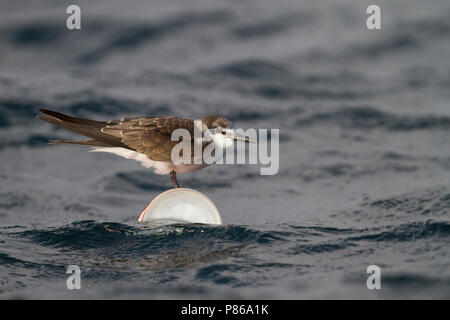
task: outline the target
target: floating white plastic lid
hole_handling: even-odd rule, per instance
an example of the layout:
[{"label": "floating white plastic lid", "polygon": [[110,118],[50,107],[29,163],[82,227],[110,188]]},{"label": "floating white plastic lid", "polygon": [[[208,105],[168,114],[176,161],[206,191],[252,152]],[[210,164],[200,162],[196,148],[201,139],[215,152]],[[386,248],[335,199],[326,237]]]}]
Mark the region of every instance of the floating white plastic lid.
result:
[{"label": "floating white plastic lid", "polygon": [[138,222],[142,222],[154,225],[163,225],[179,223],[183,224],[190,223],[195,223],[221,225],[222,221],[220,214],[212,201],[207,196],[200,192],[189,188],[177,188],[170,189],[160,194],[151,201],[144,209],[138,218]]}]

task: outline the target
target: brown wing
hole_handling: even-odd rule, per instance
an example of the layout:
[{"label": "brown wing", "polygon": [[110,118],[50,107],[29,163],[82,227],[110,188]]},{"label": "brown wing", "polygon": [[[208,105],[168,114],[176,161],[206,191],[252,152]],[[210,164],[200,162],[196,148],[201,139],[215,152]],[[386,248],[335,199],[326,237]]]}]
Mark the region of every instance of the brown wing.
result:
[{"label": "brown wing", "polygon": [[[171,161],[171,151],[178,141],[171,141],[171,135],[174,130],[178,128],[188,129],[193,139],[194,135],[194,125],[192,120],[168,116],[156,117],[145,117],[116,120],[108,122],[104,122],[72,117],[54,111],[43,109],[38,110],[45,115],[38,115],[38,118],[47,122],[94,139],[94,140],[73,141],[65,140],[57,140],[52,143],[66,143],[94,146],[121,147],[130,149],[144,154],[152,160],[159,161]],[[192,139],[191,150],[193,154],[194,149]]]},{"label": "brown wing", "polygon": [[129,148],[144,154],[150,159],[156,161],[171,161],[171,152],[173,148],[180,141],[171,141],[171,135],[174,130],[179,128],[183,128],[189,131],[193,139],[194,135],[194,127],[193,120],[187,119],[166,116],[162,117],[147,117],[127,119],[109,124],[101,130],[104,133],[121,139],[121,142]]}]

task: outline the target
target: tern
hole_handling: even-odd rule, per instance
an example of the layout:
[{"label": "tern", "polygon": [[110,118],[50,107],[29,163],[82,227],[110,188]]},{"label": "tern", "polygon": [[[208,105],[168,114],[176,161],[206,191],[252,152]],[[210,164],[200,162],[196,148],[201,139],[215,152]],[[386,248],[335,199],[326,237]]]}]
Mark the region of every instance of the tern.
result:
[{"label": "tern", "polygon": [[231,122],[226,118],[216,115],[210,115],[200,119],[190,119],[168,116],[143,117],[125,118],[105,122],[73,117],[45,109],[37,109],[40,113],[37,118],[49,123],[88,137],[90,140],[52,140],[51,144],[71,144],[89,146],[94,149],[90,151],[111,153],[125,158],[139,161],[145,168],[153,168],[155,173],[162,175],[169,174],[175,188],[180,188],[176,174],[195,171],[207,167],[205,162],[197,164],[192,160],[190,164],[173,162],[171,158],[172,150],[180,141],[172,140],[172,133],[177,129],[186,129],[192,138],[191,144],[194,145],[194,127],[200,124],[202,133],[210,129],[210,141],[202,142],[202,150],[211,143],[215,143],[213,147],[225,149],[233,145],[234,141],[254,142],[247,138],[236,135],[231,128]]}]

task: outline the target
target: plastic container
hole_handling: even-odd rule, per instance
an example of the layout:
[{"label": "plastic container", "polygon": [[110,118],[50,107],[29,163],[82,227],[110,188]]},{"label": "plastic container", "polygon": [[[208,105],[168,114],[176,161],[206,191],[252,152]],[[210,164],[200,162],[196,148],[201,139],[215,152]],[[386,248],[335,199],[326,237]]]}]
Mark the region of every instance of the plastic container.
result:
[{"label": "plastic container", "polygon": [[213,202],[207,196],[200,192],[189,188],[174,188],[166,191],[160,194],[156,197],[146,206],[138,217],[138,221],[146,224],[158,226],[172,224],[189,224],[196,223],[203,224],[222,225],[222,220],[220,214]]}]

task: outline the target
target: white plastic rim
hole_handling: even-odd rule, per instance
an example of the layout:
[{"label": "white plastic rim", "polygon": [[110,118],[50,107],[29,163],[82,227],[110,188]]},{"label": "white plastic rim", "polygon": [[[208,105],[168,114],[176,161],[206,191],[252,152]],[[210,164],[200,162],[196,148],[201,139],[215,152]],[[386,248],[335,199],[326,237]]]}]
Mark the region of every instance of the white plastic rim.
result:
[{"label": "white plastic rim", "polygon": [[220,214],[213,202],[207,196],[200,192],[189,188],[174,188],[166,191],[160,194],[151,201],[142,211],[138,218],[138,222],[147,223],[153,225],[163,225],[179,223],[181,224],[194,223],[221,225],[222,221]]}]

